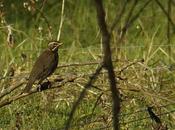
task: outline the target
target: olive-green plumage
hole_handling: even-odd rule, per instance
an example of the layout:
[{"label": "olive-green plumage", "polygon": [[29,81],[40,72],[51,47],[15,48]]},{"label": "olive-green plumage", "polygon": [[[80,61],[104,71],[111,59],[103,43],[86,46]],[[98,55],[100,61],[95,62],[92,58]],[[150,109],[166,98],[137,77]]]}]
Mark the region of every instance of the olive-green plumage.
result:
[{"label": "olive-green plumage", "polygon": [[59,47],[62,43],[55,41],[51,41],[53,42],[49,42],[48,47],[45,51],[42,52],[42,53],[37,59],[34,65],[30,74],[28,82],[23,92],[24,93],[28,93],[32,87],[32,86],[37,79],[39,82],[40,83],[49,76],[56,70],[58,63],[58,57],[59,59],[58,53],[58,49]]}]

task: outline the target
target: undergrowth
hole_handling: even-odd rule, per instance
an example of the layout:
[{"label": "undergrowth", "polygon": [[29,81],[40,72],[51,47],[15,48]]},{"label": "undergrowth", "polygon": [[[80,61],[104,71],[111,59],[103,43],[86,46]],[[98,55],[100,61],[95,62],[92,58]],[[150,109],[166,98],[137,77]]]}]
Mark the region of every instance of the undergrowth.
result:
[{"label": "undergrowth", "polygon": [[[128,30],[122,44],[118,45],[116,39],[118,35],[118,30],[114,30],[111,45],[113,51],[113,59],[119,59],[114,64],[117,81],[121,96],[121,107],[120,122],[122,130],[134,130],[138,129],[145,130],[151,129],[155,123],[150,118],[147,111],[147,106],[153,106],[155,111],[170,130],[175,128],[175,112],[174,73],[174,34],[170,35],[172,40],[170,47],[167,46],[166,27],[167,22],[164,15],[159,7],[154,2],[150,4]],[[84,85],[88,80],[91,73],[93,73],[98,65],[89,65],[85,66],[76,66],[61,68],[56,70],[55,74],[63,76],[73,74],[82,76],[75,81],[60,88],[34,94],[23,99],[16,101],[11,104],[0,109],[0,128],[5,129],[16,129],[14,128],[27,129],[59,130],[63,129],[65,121],[68,119],[69,113],[74,102],[78,97]],[[37,56],[46,48],[49,39],[47,25],[36,9],[33,16],[29,10],[20,14],[20,9],[26,10],[22,6],[21,0],[18,8],[15,2],[11,3],[9,1],[3,5],[7,13],[1,19],[6,19],[7,24],[12,24],[13,32],[15,40],[15,44],[13,48],[9,47],[6,40],[7,36],[7,30],[5,25],[1,22],[0,40],[1,38],[0,49],[0,76],[6,78],[0,80],[1,90],[5,89],[16,83],[20,80],[20,76],[27,77]],[[79,0],[74,1],[70,0],[65,2],[65,16],[60,40],[65,44],[59,49],[59,65],[74,63],[81,63],[97,61],[101,61],[102,56],[101,51],[101,38],[96,18],[95,8],[92,1],[86,0],[83,2]],[[112,102],[107,75],[104,70],[87,94],[76,112],[72,125],[71,130],[86,130],[90,129],[97,130],[112,130],[112,124],[111,110]],[[58,31],[60,18],[61,2],[55,4],[55,0],[45,5],[43,11],[47,17],[51,25],[54,38],[56,38]],[[122,2],[118,3],[111,0],[105,3],[106,15],[107,21],[110,27],[116,14],[116,9],[121,10]],[[9,81],[9,71],[13,67],[14,74]],[[7,96],[22,92],[23,85],[21,88]],[[127,16],[124,16],[121,21],[119,27],[122,27]],[[135,11],[144,4],[140,0]],[[8,7],[17,7],[12,9],[7,12]],[[17,12],[11,16],[10,11],[15,11]],[[129,1],[128,9],[131,6]],[[114,49],[116,47],[121,49]]]}]

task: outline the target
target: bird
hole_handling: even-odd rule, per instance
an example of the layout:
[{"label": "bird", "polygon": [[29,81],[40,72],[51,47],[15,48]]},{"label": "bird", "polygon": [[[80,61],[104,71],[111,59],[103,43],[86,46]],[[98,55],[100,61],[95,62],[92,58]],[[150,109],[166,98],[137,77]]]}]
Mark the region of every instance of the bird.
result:
[{"label": "bird", "polygon": [[58,53],[58,48],[63,44],[59,41],[50,41],[48,44],[48,48],[43,51],[40,55],[35,62],[33,67],[30,73],[29,78],[27,84],[24,89],[23,92],[24,93],[29,93],[32,87],[35,82],[35,81],[39,81],[38,84],[41,84],[43,80],[44,80],[49,76],[56,70],[58,63],[59,56]]}]

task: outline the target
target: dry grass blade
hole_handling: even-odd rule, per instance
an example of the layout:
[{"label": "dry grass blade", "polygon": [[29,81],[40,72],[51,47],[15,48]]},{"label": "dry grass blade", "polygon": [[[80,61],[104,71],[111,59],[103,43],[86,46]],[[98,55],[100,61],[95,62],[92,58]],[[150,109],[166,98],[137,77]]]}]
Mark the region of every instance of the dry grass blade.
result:
[{"label": "dry grass blade", "polygon": [[62,0],[62,4],[61,15],[61,19],[60,23],[59,30],[57,37],[57,41],[59,41],[60,40],[61,32],[62,27],[64,19],[64,12],[65,0]]}]

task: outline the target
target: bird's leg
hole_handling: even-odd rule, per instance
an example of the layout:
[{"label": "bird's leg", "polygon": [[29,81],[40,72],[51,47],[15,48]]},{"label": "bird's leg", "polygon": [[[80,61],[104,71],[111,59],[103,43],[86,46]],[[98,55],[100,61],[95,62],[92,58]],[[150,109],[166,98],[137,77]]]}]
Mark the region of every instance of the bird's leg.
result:
[{"label": "bird's leg", "polygon": [[40,93],[41,91],[42,83],[41,85],[42,81],[41,79],[38,83],[38,88],[37,89]]},{"label": "bird's leg", "polygon": [[43,80],[41,80],[37,83],[39,84],[37,90],[40,92],[44,90],[49,88],[51,83],[46,77],[46,79],[44,79],[48,81],[42,82]]},{"label": "bird's leg", "polygon": [[49,79],[47,78],[46,77],[46,81],[50,83]]}]

